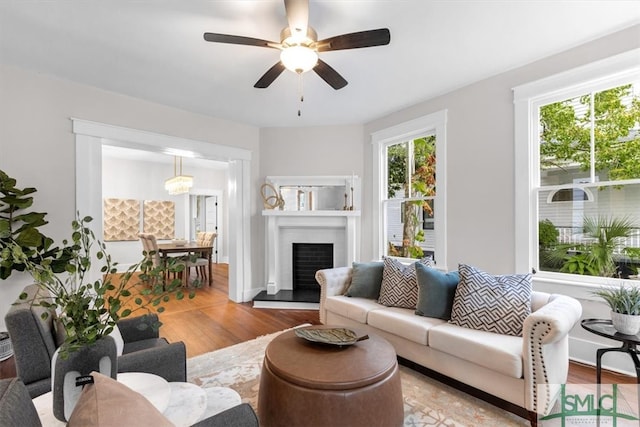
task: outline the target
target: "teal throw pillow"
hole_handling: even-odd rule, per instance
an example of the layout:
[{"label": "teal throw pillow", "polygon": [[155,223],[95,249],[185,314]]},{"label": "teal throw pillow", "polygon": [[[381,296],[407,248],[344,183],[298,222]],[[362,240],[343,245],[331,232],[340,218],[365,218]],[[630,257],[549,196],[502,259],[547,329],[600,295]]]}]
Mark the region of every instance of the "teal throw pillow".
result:
[{"label": "teal throw pillow", "polygon": [[448,321],[451,317],[451,312],[457,286],[459,282],[459,274],[457,271],[445,273],[431,267],[418,263],[415,266],[417,276],[418,288],[418,299],[415,314],[422,316],[442,319]]},{"label": "teal throw pillow", "polygon": [[360,263],[354,262],[352,265],[353,270],[351,283],[345,294],[351,297],[358,297],[378,300],[383,274],[384,262],[379,262]]}]

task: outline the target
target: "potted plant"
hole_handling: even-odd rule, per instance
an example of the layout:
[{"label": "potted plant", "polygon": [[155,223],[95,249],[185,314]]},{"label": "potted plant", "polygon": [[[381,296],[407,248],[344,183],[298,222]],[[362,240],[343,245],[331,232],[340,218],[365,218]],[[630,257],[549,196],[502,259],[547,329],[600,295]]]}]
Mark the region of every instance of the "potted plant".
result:
[{"label": "potted plant", "polygon": [[[33,195],[37,190],[31,187],[23,188],[16,187],[17,181],[0,169],[0,280],[9,278],[13,271],[25,271],[26,265],[20,260],[25,258],[31,263],[38,263],[42,260],[51,260],[50,266],[52,270],[58,273],[63,272],[67,261],[60,253],[58,248],[53,246],[53,240],[42,233],[38,228],[48,223],[45,218],[46,213],[29,211],[33,203]],[[53,260],[55,254],[59,254],[55,260]]]},{"label": "potted plant", "polygon": [[640,288],[628,286],[614,287],[607,287],[594,292],[595,295],[605,300],[611,310],[611,317],[614,328],[620,333],[628,335],[636,335],[640,330]]},{"label": "potted plant", "polygon": [[[31,274],[36,282],[51,295],[51,299],[35,300],[31,302],[58,312],[57,324],[64,329],[64,342],[60,348],[60,356],[64,358],[80,348],[91,345],[100,339],[111,334],[120,319],[136,314],[147,313],[153,310],[161,314],[164,310],[163,304],[174,298],[179,300],[187,296],[193,299],[196,290],[192,289],[186,295],[183,289],[182,281],[176,278],[170,280],[166,278],[184,270],[184,263],[176,259],[168,259],[166,265],[154,266],[150,254],[143,252],[144,258],[130,267],[123,274],[118,274],[117,264],[107,252],[105,244],[96,238],[88,224],[93,220],[90,216],[72,221],[72,239],[63,241],[64,248],[57,251],[51,259],[41,259],[35,262],[25,255],[20,256],[18,244],[13,245],[14,258],[25,265],[25,270]],[[100,264],[99,269],[101,275],[96,281],[88,280],[89,273],[97,259]],[[57,273],[50,267],[64,257],[66,263],[64,275]],[[28,295],[22,294],[19,299],[26,299]],[[195,287],[200,285],[196,280]]]},{"label": "potted plant", "polygon": [[[57,334],[63,333],[63,342],[52,357],[52,383],[54,416],[63,422],[67,420],[77,400],[77,384],[69,379],[95,371],[116,378],[117,370],[118,342],[123,341],[116,326],[119,320],[139,312],[164,312],[162,305],[173,297],[180,299],[185,297],[180,279],[166,280],[170,273],[183,271],[185,264],[174,259],[168,260],[167,264],[153,266],[152,254],[144,253],[144,259],[128,268],[125,273],[117,276],[117,264],[106,251],[105,244],[97,239],[87,224],[92,221],[90,217],[73,220],[71,240],[63,240],[64,247],[51,258],[35,261],[21,253],[18,243],[8,244],[15,260],[23,264],[39,286],[46,291],[44,296],[30,297],[25,292],[19,297],[27,302],[47,308],[43,313],[44,319],[54,312],[56,317],[54,324],[57,328]],[[66,260],[65,274],[55,273],[50,267],[62,257]],[[96,260],[101,264],[99,268],[100,274],[96,280],[89,279],[91,270]],[[189,293],[190,299],[195,296],[193,288]],[[150,326],[156,328],[160,326],[160,321]]]}]

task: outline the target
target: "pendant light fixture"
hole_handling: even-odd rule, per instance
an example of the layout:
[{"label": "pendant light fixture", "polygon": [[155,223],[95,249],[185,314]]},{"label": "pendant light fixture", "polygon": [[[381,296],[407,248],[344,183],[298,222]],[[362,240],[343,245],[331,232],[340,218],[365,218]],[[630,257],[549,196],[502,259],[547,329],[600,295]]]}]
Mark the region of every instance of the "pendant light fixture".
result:
[{"label": "pendant light fixture", "polygon": [[[193,186],[193,177],[189,175],[182,175],[182,157],[174,156],[174,176],[170,178],[165,181],[165,188],[170,195],[175,195],[179,194],[188,193],[190,188]],[[179,159],[179,175],[178,172],[178,157]]]}]

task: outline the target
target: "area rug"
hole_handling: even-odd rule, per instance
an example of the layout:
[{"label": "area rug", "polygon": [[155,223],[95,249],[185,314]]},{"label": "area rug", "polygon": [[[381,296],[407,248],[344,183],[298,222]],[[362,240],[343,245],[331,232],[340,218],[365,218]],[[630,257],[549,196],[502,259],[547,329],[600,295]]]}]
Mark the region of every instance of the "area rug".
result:
[{"label": "area rug", "polygon": [[[529,426],[528,422],[524,419],[443,384],[401,365],[400,369],[404,403],[404,426],[409,427],[448,426]],[[249,403],[257,412],[259,380],[265,348],[269,342],[280,333],[274,333],[253,340],[188,359],[187,363],[188,381],[204,387],[230,387],[239,393],[243,401]]]}]

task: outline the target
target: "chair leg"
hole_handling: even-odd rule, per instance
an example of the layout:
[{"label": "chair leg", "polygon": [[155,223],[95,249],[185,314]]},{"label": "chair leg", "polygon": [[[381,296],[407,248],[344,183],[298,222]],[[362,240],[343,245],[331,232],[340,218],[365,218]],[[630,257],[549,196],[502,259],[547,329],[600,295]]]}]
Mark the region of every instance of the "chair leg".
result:
[{"label": "chair leg", "polygon": [[208,280],[208,275],[206,271],[206,267],[204,266],[199,266],[198,269],[199,267],[200,274],[203,279],[207,284],[209,287],[210,285],[210,284]]}]

